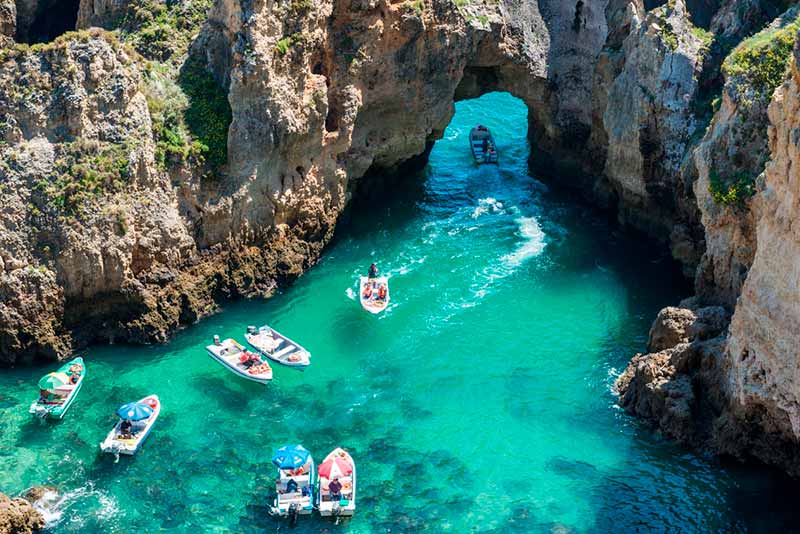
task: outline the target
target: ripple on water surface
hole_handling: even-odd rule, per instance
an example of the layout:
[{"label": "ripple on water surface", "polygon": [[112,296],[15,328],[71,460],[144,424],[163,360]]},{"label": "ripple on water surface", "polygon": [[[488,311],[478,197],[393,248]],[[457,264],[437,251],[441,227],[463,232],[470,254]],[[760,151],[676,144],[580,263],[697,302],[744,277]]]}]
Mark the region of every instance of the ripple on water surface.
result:
[{"label": "ripple on water surface", "polygon": [[[296,532],[445,532],[744,531],[766,526],[786,530],[795,527],[793,507],[774,504],[794,491],[774,477],[719,466],[660,439],[618,410],[609,386],[632,354],[644,348],[646,332],[657,309],[684,297],[685,286],[666,267],[595,215],[527,175],[526,108],[507,94],[493,94],[457,104],[457,114],[421,175],[407,177],[409,187],[353,215],[317,267],[270,301],[230,303],[222,312],[179,334],[169,345],[146,347],[106,346],[89,350],[87,385],[64,421],[41,426],[25,413],[43,369],[16,369],[0,375],[0,489],[13,493],[43,483],[56,485],[62,494],[48,516],[53,532],[276,532],[282,524],[267,515],[272,485],[271,450],[286,442],[303,442],[319,460],[337,444],[350,448],[359,466],[359,507],[356,517],[339,525],[304,517]],[[242,338],[246,325],[267,322],[312,350],[312,366],[304,373],[278,367],[269,387],[237,380],[204,354],[212,334]],[[158,392],[165,408],[141,453],[118,462],[97,454],[97,445],[113,423],[116,405]],[[392,307],[379,318],[363,313],[356,302],[357,276],[374,260],[391,278]],[[499,145],[500,165],[475,167],[466,145],[469,129],[479,121],[491,127]]]}]

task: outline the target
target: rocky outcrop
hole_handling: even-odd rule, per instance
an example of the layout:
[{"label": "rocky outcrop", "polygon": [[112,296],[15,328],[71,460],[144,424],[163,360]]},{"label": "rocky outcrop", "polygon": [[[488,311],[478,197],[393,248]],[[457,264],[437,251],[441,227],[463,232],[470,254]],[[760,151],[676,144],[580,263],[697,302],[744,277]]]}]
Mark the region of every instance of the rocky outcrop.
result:
[{"label": "rocky outcrop", "polygon": [[33,507],[27,500],[19,498],[12,499],[0,493],[0,534],[28,534],[43,529],[45,525],[44,518]]},{"label": "rocky outcrop", "polygon": [[[728,320],[723,308],[663,309],[651,330],[650,354],[636,356],[617,382],[622,407],[651,421],[666,434],[689,444],[745,459],[750,458],[779,466],[796,476],[800,474],[800,409],[797,387],[800,370],[800,300],[796,289],[800,284],[800,233],[796,227],[800,206],[800,182],[795,171],[800,161],[798,146],[800,99],[800,50],[795,46],[789,79],[773,93],[770,84],[754,85],[752,76],[728,76],[721,108],[695,154],[700,178],[695,186],[709,245],[697,276],[698,302],[718,302],[734,310],[727,333],[711,339]],[[798,15],[792,10],[755,42],[762,46],[771,38],[793,38],[777,31]],[[753,186],[752,175],[730,180],[730,174],[761,172],[766,162],[766,169]],[[745,187],[755,187],[755,196],[750,197]],[[769,136],[765,139],[767,102]]]},{"label": "rocky outcrop", "polygon": [[650,353],[636,355],[615,384],[620,397],[620,406],[627,411],[654,423],[663,433],[683,443],[695,445],[707,442],[710,428],[707,423],[725,412],[727,395],[721,378],[724,365],[725,333],[730,316],[720,307],[688,308],[668,307],[660,312],[651,329],[648,346]]}]

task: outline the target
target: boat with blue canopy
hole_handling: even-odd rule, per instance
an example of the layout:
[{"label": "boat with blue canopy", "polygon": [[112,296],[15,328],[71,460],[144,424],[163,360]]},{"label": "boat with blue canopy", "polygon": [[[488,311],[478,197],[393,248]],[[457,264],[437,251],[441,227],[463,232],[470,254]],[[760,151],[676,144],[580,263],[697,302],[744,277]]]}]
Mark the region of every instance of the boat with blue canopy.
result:
[{"label": "boat with blue canopy", "polygon": [[86,374],[86,368],[83,358],[77,357],[62,366],[56,371],[49,373],[40,379],[38,383],[40,394],[39,398],[30,405],[29,412],[39,418],[62,419],[73,403],[83,384]]},{"label": "boat with blue canopy", "polygon": [[101,451],[105,453],[132,455],[138,451],[149,434],[161,411],[161,403],[157,395],[150,395],[140,400],[122,405],[115,413],[120,419],[109,433],[104,441],[100,445]]},{"label": "boat with blue canopy", "polygon": [[276,449],[272,458],[272,463],[278,468],[278,477],[276,481],[276,495],[271,508],[271,514],[282,517],[288,517],[293,523],[299,515],[310,515],[314,508],[317,477],[314,461],[309,451],[299,444],[289,444]]}]

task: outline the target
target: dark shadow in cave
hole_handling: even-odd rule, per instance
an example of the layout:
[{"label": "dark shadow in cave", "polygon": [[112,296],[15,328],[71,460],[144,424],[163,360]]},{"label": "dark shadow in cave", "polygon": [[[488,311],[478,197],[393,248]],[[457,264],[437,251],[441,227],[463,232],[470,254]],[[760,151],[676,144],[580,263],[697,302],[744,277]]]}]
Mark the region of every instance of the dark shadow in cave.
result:
[{"label": "dark shadow in cave", "polygon": [[27,38],[23,40],[29,44],[49,42],[65,33],[76,29],[77,17],[80,4],[80,0],[55,0],[48,2],[42,2],[37,8],[37,12],[30,25],[27,32]]}]

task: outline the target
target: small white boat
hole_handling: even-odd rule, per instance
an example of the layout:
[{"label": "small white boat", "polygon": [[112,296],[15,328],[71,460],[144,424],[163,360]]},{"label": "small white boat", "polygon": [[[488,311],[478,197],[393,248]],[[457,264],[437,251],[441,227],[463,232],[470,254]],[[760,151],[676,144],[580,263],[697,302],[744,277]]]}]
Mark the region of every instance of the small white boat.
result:
[{"label": "small white boat", "polygon": [[149,434],[160,413],[161,408],[161,404],[157,395],[149,395],[138,402],[144,404],[152,408],[152,413],[148,418],[131,422],[132,426],[130,432],[123,432],[121,427],[123,423],[123,419],[121,418],[100,445],[101,452],[106,453],[132,455],[138,451]]},{"label": "small white boat", "polygon": [[230,338],[220,342],[219,336],[214,335],[214,344],[205,347],[210,356],[236,375],[249,380],[264,384],[270,383],[273,375],[271,366],[258,354],[250,351],[236,341]]},{"label": "small white boat", "polygon": [[278,468],[278,477],[276,481],[276,495],[271,510],[272,514],[281,517],[287,517],[293,522],[298,515],[310,515],[313,511],[316,500],[315,496],[317,481],[316,468],[312,457],[306,450],[307,458],[304,464],[296,468]]},{"label": "small white boat", "polygon": [[254,326],[248,326],[245,336],[247,342],[260,353],[266,357],[276,362],[286,366],[297,368],[303,371],[310,363],[310,353],[298,344],[276,331],[265,325],[258,328]]},{"label": "small white boat", "polygon": [[[326,517],[353,516],[356,506],[356,469],[355,464],[350,454],[342,448],[337,448],[330,452],[318,467],[319,481],[319,496],[318,509],[321,516]],[[332,493],[329,486],[335,479],[340,486],[338,500]]]},{"label": "small white boat", "polygon": [[40,397],[32,403],[29,409],[29,413],[39,418],[62,419],[75,400],[82,387],[86,374],[86,367],[84,361],[80,356],[63,365],[56,371],[48,374],[39,381]]},{"label": "small white boat", "polygon": [[373,314],[377,314],[386,309],[390,299],[388,281],[387,277],[379,277],[373,278],[362,276],[360,279],[360,286],[359,295],[361,306],[367,311]]}]

